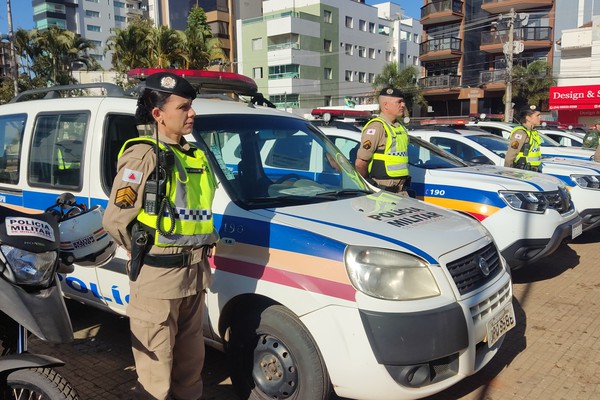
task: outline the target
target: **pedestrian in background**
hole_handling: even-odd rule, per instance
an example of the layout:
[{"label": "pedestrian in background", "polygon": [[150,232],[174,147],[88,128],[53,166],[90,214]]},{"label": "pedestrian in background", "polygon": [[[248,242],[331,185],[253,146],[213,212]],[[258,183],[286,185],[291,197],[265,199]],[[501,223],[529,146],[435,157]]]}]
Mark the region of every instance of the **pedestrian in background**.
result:
[{"label": "pedestrian in background", "polygon": [[504,166],[528,170],[537,171],[540,169],[541,161],[541,139],[535,127],[540,125],[541,121],[541,113],[537,110],[535,106],[526,106],[518,110],[517,117],[520,125],[515,127],[511,132],[508,149],[505,158]]},{"label": "pedestrian in background", "polygon": [[135,399],[158,399],[197,400],[202,397],[203,384],[201,375],[205,354],[202,328],[205,290],[210,282],[210,270],[207,260],[210,250],[219,237],[214,228],[211,208],[216,186],[216,181],[204,153],[186,141],[183,136],[192,132],[195,113],[191,104],[197,92],[185,79],[171,73],[156,73],[148,77],[136,111],[137,123],[152,125],[156,136],[131,139],[125,143],[119,155],[117,172],[104,218],[104,227],[116,241],[130,252],[128,271],[130,279],[130,298],[127,311],[130,321],[132,347],[138,379],[134,391]]},{"label": "pedestrian in background", "polygon": [[405,105],[404,100],[404,94],[399,90],[391,87],[382,89],[379,95],[379,103],[380,111],[379,116],[368,121],[362,130],[361,143],[358,149],[355,166],[359,173],[371,183],[384,190],[392,192],[405,194],[406,187],[409,183],[408,156],[408,134],[405,128],[397,119],[404,116]]}]

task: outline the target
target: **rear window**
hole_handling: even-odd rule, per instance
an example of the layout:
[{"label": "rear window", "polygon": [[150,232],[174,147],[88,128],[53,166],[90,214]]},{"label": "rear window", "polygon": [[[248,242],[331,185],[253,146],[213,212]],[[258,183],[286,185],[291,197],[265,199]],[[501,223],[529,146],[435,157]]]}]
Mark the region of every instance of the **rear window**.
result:
[{"label": "rear window", "polygon": [[0,116],[0,183],[9,184],[19,184],[20,160],[25,125],[27,118],[27,114],[18,114],[14,115]]}]

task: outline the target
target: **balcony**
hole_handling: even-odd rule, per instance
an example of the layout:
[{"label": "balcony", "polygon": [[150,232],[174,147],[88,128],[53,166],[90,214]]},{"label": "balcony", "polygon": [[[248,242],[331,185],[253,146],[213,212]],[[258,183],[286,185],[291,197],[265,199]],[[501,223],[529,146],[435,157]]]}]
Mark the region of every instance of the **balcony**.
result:
[{"label": "balcony", "polygon": [[464,17],[463,10],[463,2],[459,0],[443,0],[431,2],[421,8],[421,17],[420,21],[422,25],[427,25],[443,23],[456,21],[460,21]]},{"label": "balcony", "polygon": [[437,38],[428,40],[420,44],[420,54],[419,58],[422,62],[446,59],[455,59],[460,58],[462,54],[461,47],[462,41],[460,38]]},{"label": "balcony", "polygon": [[[552,44],[552,28],[548,27],[523,27],[514,30],[514,41],[523,41],[525,50],[549,48]],[[489,53],[503,53],[503,45],[509,41],[509,30],[499,30],[497,31],[482,32],[481,37],[481,41],[480,50]]]},{"label": "balcony", "polygon": [[431,76],[420,79],[418,85],[422,90],[441,89],[455,89],[460,88],[461,77],[457,75],[441,75],[437,76]]},{"label": "balcony", "polygon": [[488,12],[492,14],[496,14],[508,12],[513,8],[515,11],[528,10],[526,9],[549,7],[553,5],[554,0],[483,0],[481,7],[481,9]]},{"label": "balcony", "polygon": [[142,9],[136,8],[128,8],[127,11],[127,17],[131,18],[132,17],[142,17],[144,14]]},{"label": "balcony", "polygon": [[484,71],[480,72],[480,76],[479,83],[481,84],[500,83],[504,83],[506,79],[507,73],[506,69],[499,69],[501,70],[496,70]]}]

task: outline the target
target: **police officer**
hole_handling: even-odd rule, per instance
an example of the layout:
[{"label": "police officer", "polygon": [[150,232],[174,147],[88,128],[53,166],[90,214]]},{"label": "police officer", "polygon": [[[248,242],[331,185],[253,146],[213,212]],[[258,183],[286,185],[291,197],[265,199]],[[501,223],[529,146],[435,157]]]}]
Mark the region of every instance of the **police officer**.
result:
[{"label": "police officer", "polygon": [[527,106],[522,108],[518,111],[517,118],[521,125],[515,127],[511,132],[509,140],[509,146],[505,158],[504,166],[529,170],[536,171],[540,170],[541,160],[541,139],[538,133],[535,129],[541,122],[541,113],[537,110],[535,106]]},{"label": "police officer", "polygon": [[210,249],[219,238],[214,228],[211,208],[216,186],[216,182],[204,153],[182,137],[192,131],[195,113],[191,102],[196,96],[195,90],[185,79],[170,73],[156,73],[147,77],[145,87],[138,101],[136,116],[138,123],[153,125],[156,135],[132,139],[124,144],[118,159],[118,170],[103,221],[105,228],[115,240],[129,251],[130,298],[127,313],[130,319],[133,352],[138,378],[133,396],[138,399],[158,399],[199,400],[202,395],[203,385],[201,374],[205,353],[202,330],[204,291],[210,282],[210,271],[207,259]]},{"label": "police officer", "polygon": [[380,188],[395,193],[404,193],[409,180],[408,159],[408,135],[404,127],[396,119],[404,115],[404,95],[400,90],[391,87],[382,89],[379,95],[379,102],[380,112],[379,116],[370,120],[362,129],[361,142],[355,163],[356,168],[362,176]]}]

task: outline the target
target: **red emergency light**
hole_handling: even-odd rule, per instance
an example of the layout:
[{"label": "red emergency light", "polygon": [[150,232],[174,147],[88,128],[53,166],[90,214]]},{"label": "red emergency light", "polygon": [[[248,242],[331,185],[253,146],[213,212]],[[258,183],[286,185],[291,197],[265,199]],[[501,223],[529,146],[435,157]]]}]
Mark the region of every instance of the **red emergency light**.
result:
[{"label": "red emergency light", "polygon": [[463,125],[467,124],[467,121],[463,119],[430,119],[426,120],[422,120],[420,121],[420,125]]},{"label": "red emergency light", "polygon": [[332,119],[352,118],[359,119],[367,119],[372,117],[372,113],[370,111],[362,110],[331,109],[316,108],[311,111],[311,115],[318,117],[323,117],[328,113]]},{"label": "red emergency light", "polygon": [[258,90],[257,86],[254,80],[246,76],[237,73],[216,71],[201,70],[179,69],[140,68],[139,68],[129,70],[128,75],[128,79],[144,81],[148,75],[160,72],[169,72],[184,78],[201,93],[215,93],[234,92],[241,95],[255,95]]}]

